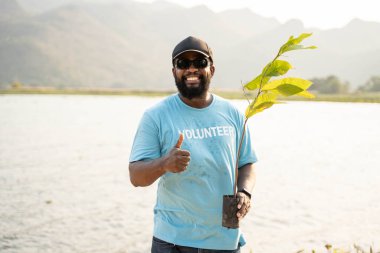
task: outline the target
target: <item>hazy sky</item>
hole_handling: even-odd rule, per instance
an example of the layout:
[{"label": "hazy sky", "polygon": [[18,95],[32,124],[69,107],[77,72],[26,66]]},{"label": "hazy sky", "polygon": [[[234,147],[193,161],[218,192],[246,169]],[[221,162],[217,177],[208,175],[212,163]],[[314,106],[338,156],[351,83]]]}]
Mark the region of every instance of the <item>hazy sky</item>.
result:
[{"label": "hazy sky", "polygon": [[[227,9],[233,9],[247,7],[257,14],[267,17],[274,17],[281,22],[294,18],[301,19],[306,27],[316,27],[324,29],[341,27],[347,24],[352,18],[359,18],[368,21],[375,21],[380,22],[380,16],[379,12],[380,6],[380,0],[315,0],[313,1],[307,0],[224,0],[166,0],[178,4],[188,7],[196,5],[204,4],[214,11],[219,11]],[[152,2],[155,0],[136,0],[146,2]]]}]

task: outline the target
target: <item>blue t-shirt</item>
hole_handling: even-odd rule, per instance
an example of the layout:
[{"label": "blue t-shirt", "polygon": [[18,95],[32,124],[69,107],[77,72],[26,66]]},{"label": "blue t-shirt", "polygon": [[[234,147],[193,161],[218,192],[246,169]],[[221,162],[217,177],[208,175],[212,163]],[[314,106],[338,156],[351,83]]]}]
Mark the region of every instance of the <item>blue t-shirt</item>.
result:
[{"label": "blue t-shirt", "polygon": [[[154,236],[162,240],[178,245],[198,248],[211,249],[232,250],[237,248],[239,241],[241,245],[245,243],[239,229],[229,229],[222,226],[222,209],[223,195],[232,195],[235,175],[235,166],[238,147],[243,127],[244,117],[238,110],[227,101],[219,96],[213,95],[213,101],[208,107],[200,109],[194,108],[184,104],[177,93],[167,98],[144,113],[135,137],[130,158],[130,162],[155,159],[166,155],[175,145],[179,137],[180,131],[185,136],[181,149],[189,151],[191,159],[189,165],[183,173],[166,173],[160,177],[157,192],[157,199],[154,211]],[[249,163],[255,163],[257,159],[251,144],[249,130],[245,135],[240,156],[239,167]]]}]

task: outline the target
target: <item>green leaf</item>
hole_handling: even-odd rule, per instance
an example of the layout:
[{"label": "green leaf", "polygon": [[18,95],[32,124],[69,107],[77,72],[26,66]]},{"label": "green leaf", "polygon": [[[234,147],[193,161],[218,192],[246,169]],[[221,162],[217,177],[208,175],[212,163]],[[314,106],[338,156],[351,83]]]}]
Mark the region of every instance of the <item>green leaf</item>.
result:
[{"label": "green leaf", "polygon": [[272,77],[273,76],[278,76],[286,74],[288,71],[288,70],[292,68],[292,66],[289,62],[281,60],[276,60],[270,63],[263,69],[262,74],[263,75]]},{"label": "green leaf", "polygon": [[276,89],[281,85],[287,85],[287,84],[295,86],[303,90],[305,90],[309,88],[311,86],[312,82],[308,80],[302,79],[303,78],[287,77],[289,78],[278,79],[270,82],[265,85],[262,90],[264,91],[267,90],[272,90]]},{"label": "green leaf", "polygon": [[300,36],[291,40],[294,44],[298,44],[300,43],[305,39],[311,36],[313,34],[311,33],[302,33]]},{"label": "green leaf", "polygon": [[254,90],[260,87],[260,86],[261,81],[263,85],[267,83],[270,79],[270,77],[267,77],[263,78],[261,74],[260,75],[256,77],[256,78],[244,85],[245,88],[249,90]]},{"label": "green leaf", "polygon": [[278,102],[276,101],[277,95],[273,93],[269,93],[265,92],[267,93],[262,93],[257,97],[256,101],[252,102],[247,108],[245,114],[245,116],[247,119],[256,114],[266,109],[271,107],[274,104]]},{"label": "green leaf", "polygon": [[295,94],[298,96],[301,96],[307,98],[315,98],[315,95],[305,90],[306,91],[303,91],[299,93]]},{"label": "green leaf", "polygon": [[276,101],[278,95],[290,96],[295,95],[302,96],[308,98],[314,98],[313,94],[306,90],[311,86],[312,82],[301,78],[289,77],[276,80],[270,81],[272,77],[281,76],[287,73],[292,67],[289,62],[277,59],[285,52],[303,49],[315,49],[315,46],[308,46],[300,45],[301,42],[312,35],[311,33],[303,33],[297,37],[291,36],[286,43],[282,45],[277,55],[272,62],[266,65],[261,74],[256,77],[252,80],[244,85],[244,89],[253,90],[260,89],[253,103],[248,106],[245,112],[245,117],[247,119],[260,112],[280,102]]},{"label": "green leaf", "polygon": [[275,89],[282,95],[287,96],[291,96],[301,92],[304,91],[304,90],[294,85],[290,84],[284,84],[279,86]]},{"label": "green leaf", "polygon": [[[265,102],[261,103],[259,106],[252,108],[254,109],[248,110],[246,111],[246,115],[245,115],[247,119],[256,114],[266,109],[271,107],[275,102]],[[250,108],[249,106],[248,108]]]},{"label": "green leaf", "polygon": [[292,35],[289,39],[285,44],[281,46],[279,53],[280,55],[288,51],[294,50],[305,49],[314,49],[317,47],[313,46],[306,47],[302,45],[299,45],[303,40],[312,35],[311,33],[304,33],[299,36],[300,37],[294,38]]},{"label": "green leaf", "polygon": [[312,46],[306,47],[302,45],[291,45],[285,49],[282,53],[294,50],[309,49],[314,49],[318,48],[316,46]]}]

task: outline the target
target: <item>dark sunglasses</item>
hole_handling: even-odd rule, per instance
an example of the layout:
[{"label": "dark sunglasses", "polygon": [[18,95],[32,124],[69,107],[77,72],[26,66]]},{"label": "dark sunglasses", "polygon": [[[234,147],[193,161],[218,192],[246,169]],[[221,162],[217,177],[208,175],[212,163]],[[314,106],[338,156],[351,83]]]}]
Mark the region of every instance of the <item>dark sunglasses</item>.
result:
[{"label": "dark sunglasses", "polygon": [[175,63],[176,68],[181,69],[189,69],[192,64],[194,67],[195,68],[200,69],[206,68],[209,64],[209,62],[207,58],[198,58],[194,60],[182,59],[178,59]]}]

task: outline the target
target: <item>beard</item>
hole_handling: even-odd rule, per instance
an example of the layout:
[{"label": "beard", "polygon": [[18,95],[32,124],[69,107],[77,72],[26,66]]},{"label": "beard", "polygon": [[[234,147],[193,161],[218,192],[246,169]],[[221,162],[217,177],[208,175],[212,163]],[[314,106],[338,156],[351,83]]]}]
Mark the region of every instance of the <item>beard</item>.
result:
[{"label": "beard", "polygon": [[208,91],[211,80],[211,76],[200,75],[200,82],[199,86],[195,87],[188,87],[186,84],[184,75],[182,78],[175,77],[175,82],[178,90],[181,95],[186,98],[190,100],[194,98],[199,98],[204,96],[207,92]]}]

